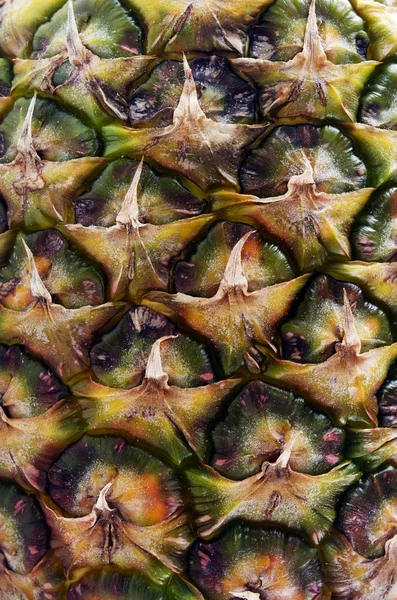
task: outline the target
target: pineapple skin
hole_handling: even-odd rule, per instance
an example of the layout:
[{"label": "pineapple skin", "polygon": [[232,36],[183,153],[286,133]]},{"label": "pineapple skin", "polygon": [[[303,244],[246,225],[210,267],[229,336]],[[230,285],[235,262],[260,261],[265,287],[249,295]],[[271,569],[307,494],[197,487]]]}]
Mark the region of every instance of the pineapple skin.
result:
[{"label": "pineapple skin", "polygon": [[0,600],[395,600],[397,596],[397,187],[397,2],[393,0],[192,0],[44,0],[3,0],[0,13]]}]

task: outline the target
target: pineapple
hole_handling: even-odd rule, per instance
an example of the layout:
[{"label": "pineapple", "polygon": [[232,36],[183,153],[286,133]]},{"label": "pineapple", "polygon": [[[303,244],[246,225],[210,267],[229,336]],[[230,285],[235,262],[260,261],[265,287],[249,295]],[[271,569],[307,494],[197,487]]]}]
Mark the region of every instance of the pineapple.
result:
[{"label": "pineapple", "polygon": [[397,2],[393,0],[154,0],[1,0],[0,15],[0,600],[395,600],[397,596],[397,78]]}]

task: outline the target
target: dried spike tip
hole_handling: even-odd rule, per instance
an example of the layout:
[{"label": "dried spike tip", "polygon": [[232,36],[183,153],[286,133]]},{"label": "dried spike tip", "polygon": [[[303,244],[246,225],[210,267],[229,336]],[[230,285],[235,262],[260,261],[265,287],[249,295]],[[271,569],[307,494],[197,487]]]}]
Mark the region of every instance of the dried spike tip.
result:
[{"label": "dried spike tip", "polygon": [[[296,433],[291,436],[281,453],[277,459],[276,464],[282,469],[287,469],[289,466],[293,448],[300,434]],[[267,460],[264,464],[268,464]]]},{"label": "dried spike tip", "polygon": [[367,301],[361,289],[355,285],[343,281],[338,281],[327,275],[318,275],[312,281],[298,306],[295,316],[285,321],[281,328],[282,345],[284,358],[300,363],[317,363],[325,361],[335,353],[335,345],[343,340],[345,312],[344,303],[344,289],[347,293],[350,303],[354,310],[354,322],[361,339],[361,345],[360,354],[377,347],[393,344],[393,338],[388,318],[384,311]]},{"label": "dried spike tip", "polygon": [[[49,489],[51,497],[62,509],[67,511],[68,517],[60,516],[43,503],[43,509],[52,532],[52,547],[68,571],[83,568],[99,569],[110,564],[117,569],[144,572],[156,581],[163,582],[171,576],[170,569],[177,571],[182,569],[184,553],[191,541],[191,537],[178,474],[147,452],[126,443],[124,439],[111,436],[99,437],[85,436],[61,455],[49,472]],[[111,486],[114,500],[117,505],[109,507],[106,496]],[[73,486],[67,485],[73,479]]]},{"label": "dried spike tip", "polygon": [[110,512],[114,511],[110,507],[107,502],[106,496],[113,484],[113,481],[110,481],[102,488],[99,494],[95,507],[98,511],[103,511]]},{"label": "dried spike tip", "polygon": [[9,424],[10,421],[5,412],[3,408],[4,407],[0,405],[0,421],[5,422],[3,423]]},{"label": "dried spike tip", "polygon": [[[163,315],[142,306],[134,306],[124,316],[112,330],[98,339],[98,343],[91,350],[91,367],[96,379],[100,383],[114,388],[121,387],[126,389],[138,386],[144,377],[147,363],[154,341],[162,337],[176,334],[176,330],[172,322]],[[193,340],[181,332],[172,344],[167,344],[167,351],[162,357],[164,369],[169,375],[170,385],[185,388],[193,387],[214,382],[215,376],[208,353],[204,345]],[[183,363],[183,370],[179,368]]]},{"label": "dried spike tip", "polygon": [[22,154],[33,153],[39,158],[34,148],[33,142],[32,127],[32,121],[36,103],[37,96],[37,92],[35,90],[24,120],[21,133],[17,143],[17,151]]},{"label": "dried spike tip", "polygon": [[184,53],[183,58],[185,81],[181,95],[177,106],[175,109],[173,118],[174,124],[178,124],[187,119],[190,120],[196,120],[201,118],[206,119],[206,116],[199,103],[195,82],[191,68]]},{"label": "dried spike tip", "polygon": [[67,19],[66,40],[66,44],[69,60],[72,65],[78,67],[83,66],[87,61],[89,52],[85,47],[81,41],[76,22],[73,4],[73,0],[68,0],[68,12]]},{"label": "dried spike tip", "polygon": [[44,300],[48,304],[52,304],[52,298],[50,294],[44,284],[38,272],[34,259],[33,255],[29,247],[25,241],[22,237],[22,243],[24,247],[27,257],[28,261],[28,269],[30,272],[30,284],[31,294],[35,297],[40,300]]},{"label": "dried spike tip", "polygon": [[271,524],[278,527],[285,527],[312,540],[316,545],[330,529],[336,517],[336,505],[343,491],[359,478],[361,474],[358,468],[351,462],[345,462],[320,475],[314,476],[297,472],[289,467],[281,468],[279,463],[265,462],[260,472],[242,480],[232,480],[222,476],[210,467],[203,466],[186,470],[196,512],[196,523],[201,537],[210,537],[229,523],[237,519],[245,520],[252,523]]},{"label": "dried spike tip", "polygon": [[[207,235],[199,241],[189,254],[185,254],[184,260],[177,261],[174,271],[175,291],[208,298],[214,296],[219,288],[230,254],[234,246],[243,235],[249,231],[254,231],[252,226],[239,222],[234,222],[221,220],[216,222],[208,231]],[[245,246],[242,252],[243,265],[249,284],[248,291],[250,292],[294,278],[294,273],[284,252],[276,245],[263,239],[257,230],[249,240],[249,252]]]},{"label": "dried spike tip", "polygon": [[305,65],[307,69],[319,70],[320,64],[323,62],[327,62],[327,57],[322,45],[321,39],[319,34],[317,22],[315,0],[312,0],[310,5],[302,52],[305,58]]},{"label": "dried spike tip", "polygon": [[22,193],[29,189],[33,191],[42,190],[45,186],[45,182],[40,174],[42,162],[34,147],[32,131],[32,122],[37,96],[35,91],[28,108],[19,138],[16,146],[17,152],[14,163],[19,164],[23,169],[23,175],[20,181],[14,182],[14,187]]},{"label": "dried spike tip", "polygon": [[361,340],[355,324],[353,313],[351,308],[346,289],[344,289],[344,331],[343,338],[341,343],[338,347],[342,345],[352,350],[356,355],[360,354],[361,348]]},{"label": "dried spike tip", "polygon": [[242,262],[242,250],[248,238],[255,232],[249,231],[239,240],[232,250],[221,282],[219,286],[218,291],[215,297],[221,298],[230,291],[240,289],[245,295],[248,291],[248,280],[245,274]]},{"label": "dried spike tip", "polygon": [[223,475],[240,480],[258,472],[265,461],[269,463],[279,459],[279,464],[285,462],[293,471],[310,475],[321,475],[340,462],[343,457],[344,431],[333,427],[330,421],[325,415],[321,415],[314,411],[300,398],[295,397],[292,393],[259,381],[252,381],[231,401],[225,414],[213,429],[212,436],[212,446],[214,450],[211,462],[214,468]]},{"label": "dried spike tip", "polygon": [[155,341],[151,349],[149,357],[147,363],[145,374],[145,379],[155,381],[161,382],[165,385],[167,382],[169,377],[168,374],[163,371],[161,356],[161,352],[160,347],[162,342],[168,339],[174,339],[179,336],[174,335],[170,335],[162,337]]},{"label": "dried spike tip", "polygon": [[[300,188],[309,186],[316,187],[316,182],[314,178],[314,172],[313,167],[306,154],[302,150],[302,160],[304,169],[299,175],[295,175],[291,176],[288,182],[288,189],[287,193],[285,197],[291,196],[294,193]],[[277,198],[274,199],[277,201]]]},{"label": "dried spike tip", "polygon": [[142,173],[144,162],[143,156],[136,170],[130,187],[126,195],[121,208],[116,217],[116,221],[117,225],[130,226],[135,229],[144,226],[139,220],[138,188]]}]

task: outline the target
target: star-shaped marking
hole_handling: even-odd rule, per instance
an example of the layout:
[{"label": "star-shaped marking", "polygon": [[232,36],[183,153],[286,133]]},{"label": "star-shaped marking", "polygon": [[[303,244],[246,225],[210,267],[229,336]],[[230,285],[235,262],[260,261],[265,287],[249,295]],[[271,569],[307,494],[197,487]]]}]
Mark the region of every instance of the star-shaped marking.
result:
[{"label": "star-shaped marking", "polygon": [[10,163],[0,164],[0,192],[6,201],[8,210],[8,221],[10,227],[40,228],[49,227],[58,222],[73,220],[73,201],[88,178],[93,175],[105,164],[106,160],[100,157],[87,157],[59,162],[55,162],[41,159],[35,150],[32,132],[32,120],[36,99],[36,93],[30,104],[17,145],[17,153],[15,159]]},{"label": "star-shaped marking", "polygon": [[210,340],[219,354],[226,374],[230,374],[245,364],[253,372],[260,372],[258,361],[261,354],[254,348],[258,342],[272,346],[277,323],[288,311],[296,295],[309,279],[307,274],[292,280],[263,288],[253,292],[248,292],[248,281],[242,265],[241,252],[245,242],[252,232],[248,232],[235,246],[230,255],[223,278],[215,295],[210,298],[193,297],[182,293],[170,294],[163,292],[151,292],[144,297],[143,303],[161,312],[181,318],[186,324]]},{"label": "star-shaped marking", "polygon": [[257,197],[229,192],[220,192],[213,195],[213,210],[221,210],[225,217],[232,220],[254,222],[283,243],[296,262],[302,272],[319,267],[330,254],[350,258],[350,245],[348,237],[352,223],[371,195],[373,188],[367,188],[340,194],[332,194],[318,191],[313,176],[313,169],[305,154],[302,154],[302,174],[291,177],[288,183],[288,190],[284,195],[262,199]]},{"label": "star-shaped marking", "polygon": [[29,261],[29,267],[31,275],[31,291],[34,301],[24,310],[12,310],[0,305],[1,340],[8,343],[21,343],[34,354],[43,359],[49,366],[63,381],[67,382],[79,373],[89,368],[88,350],[94,334],[114,317],[123,307],[122,303],[108,303],[97,306],[86,306],[76,309],[66,309],[61,305],[53,303],[51,296],[45,287],[37,271],[32,253],[24,241],[25,248]]},{"label": "star-shaped marking", "polygon": [[242,383],[240,379],[231,379],[191,388],[183,388],[168,385],[168,375],[163,371],[160,350],[161,342],[169,337],[162,337],[154,343],[148,360],[144,379],[139,386],[129,389],[118,389],[102,385],[89,378],[76,383],[72,388],[83,408],[83,413],[92,429],[109,429],[125,431],[133,438],[152,446],[179,465],[190,453],[184,440],[203,460],[208,449],[207,445],[210,426],[218,410],[232,390]]},{"label": "star-shaped marking", "polygon": [[254,522],[265,522],[295,530],[311,539],[316,545],[331,527],[336,515],[335,505],[341,492],[360,477],[360,472],[353,463],[346,462],[323,474],[314,476],[293,471],[289,465],[290,449],[294,442],[293,437],[275,463],[264,461],[260,472],[240,481],[234,481],[226,478],[210,467],[205,466],[187,471],[187,476],[190,483],[197,515],[196,522],[201,536],[206,537],[218,532],[224,525],[236,519],[242,519]]},{"label": "star-shaped marking", "polygon": [[[32,88],[53,95],[61,101],[63,105],[69,106],[87,116],[94,125],[100,126],[118,119],[123,121],[128,118],[128,103],[125,97],[128,86],[145,72],[154,57],[148,56],[120,57],[107,59],[101,58],[91,52],[81,41],[76,23],[73,6],[73,0],[68,0],[68,15],[64,51],[53,57],[33,60],[15,59],[14,64],[14,75],[13,90],[18,93],[24,93]],[[72,67],[72,72],[65,82],[59,85],[54,85],[53,78],[55,70],[68,61]]]},{"label": "star-shaped marking", "polygon": [[329,60],[323,48],[317,25],[315,6],[315,0],[311,0],[304,41],[302,50],[292,59],[286,62],[242,58],[233,60],[232,64],[241,72],[252,78],[259,87],[261,111],[264,116],[275,116],[279,119],[287,119],[290,124],[291,120],[304,118],[318,122],[324,119],[339,121],[355,121],[359,101],[364,85],[379,62],[373,61],[365,61],[358,63],[336,65]]},{"label": "star-shaped marking", "polygon": [[208,214],[176,221],[160,226],[140,222],[137,191],[143,165],[142,161],[135,173],[130,189],[116,218],[116,224],[112,227],[73,225],[65,225],[59,229],[95,260],[102,265],[109,279],[109,295],[111,299],[118,299],[127,294],[130,299],[138,301],[145,292],[152,289],[167,290],[172,258],[176,257],[197,235],[203,228],[213,221],[214,216]]},{"label": "star-shaped marking", "polygon": [[386,377],[389,367],[397,357],[397,343],[372,349],[361,354],[361,341],[354,323],[354,318],[345,290],[344,297],[345,315],[344,334],[342,342],[335,344],[335,353],[325,362],[314,364],[301,364],[272,357],[265,367],[265,374],[275,381],[290,386],[327,413],[335,425],[366,426],[377,425],[378,404],[376,393]]},{"label": "star-shaped marking", "polygon": [[113,566],[123,569],[133,569],[143,572],[154,580],[166,580],[170,575],[170,570],[177,572],[181,570],[181,560],[184,552],[191,542],[188,524],[188,514],[178,508],[166,518],[148,526],[135,524],[128,510],[122,510],[112,503],[112,480],[103,487],[93,508],[88,515],[80,517],[66,517],[60,516],[43,502],[41,504],[52,533],[52,547],[57,555],[62,559],[68,573],[75,569],[85,567],[98,568],[106,566]]},{"label": "star-shaped marking", "polygon": [[114,125],[105,126],[102,131],[106,142],[105,155],[109,157],[124,155],[139,156],[143,155],[162,166],[182,174],[205,190],[216,186],[225,185],[239,188],[238,170],[249,145],[262,133],[266,130],[266,126],[254,125],[218,123],[207,117],[201,108],[198,99],[196,87],[191,70],[186,58],[184,58],[185,82],[179,102],[174,112],[172,124],[162,128],[149,128],[131,129]]}]

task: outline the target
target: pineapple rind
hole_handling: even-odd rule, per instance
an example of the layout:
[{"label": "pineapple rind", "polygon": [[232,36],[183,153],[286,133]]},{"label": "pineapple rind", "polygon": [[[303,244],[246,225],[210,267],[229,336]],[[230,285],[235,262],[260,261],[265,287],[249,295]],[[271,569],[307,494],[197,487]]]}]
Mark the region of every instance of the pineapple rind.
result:
[{"label": "pineapple rind", "polygon": [[207,0],[43,0],[2,0],[0,10],[0,598],[6,600],[93,600],[97,598],[149,600],[392,600],[396,597],[397,339],[395,186],[397,177],[396,132],[397,4],[395,0]]}]

